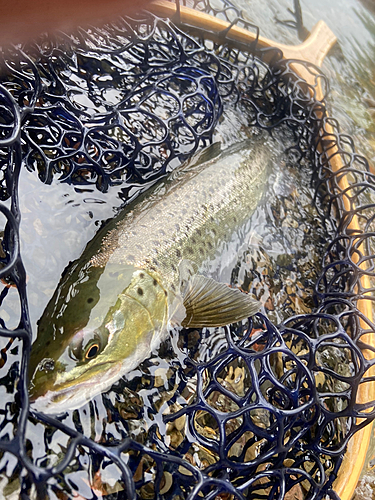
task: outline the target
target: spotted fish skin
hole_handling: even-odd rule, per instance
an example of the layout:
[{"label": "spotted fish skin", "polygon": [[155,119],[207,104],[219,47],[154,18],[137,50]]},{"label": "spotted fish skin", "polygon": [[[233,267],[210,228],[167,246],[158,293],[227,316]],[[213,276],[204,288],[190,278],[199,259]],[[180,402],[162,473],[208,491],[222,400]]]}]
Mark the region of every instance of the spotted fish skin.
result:
[{"label": "spotted fish skin", "polygon": [[179,280],[178,264],[183,259],[194,261],[199,268],[205,260],[211,260],[217,253],[220,243],[229,239],[235,230],[245,222],[253,213],[263,192],[266,169],[269,159],[261,144],[250,143],[206,162],[185,166],[172,175],[168,182],[158,186],[152,194],[137,205],[116,223],[114,229],[108,231],[99,250],[92,258],[93,265],[104,266],[109,262],[117,264],[131,264],[138,268],[150,269],[159,273],[168,286],[177,284]]},{"label": "spotted fish skin", "polygon": [[52,299],[47,306],[39,322],[37,340],[33,345],[30,369],[30,395],[36,409],[52,414],[79,407],[97,394],[107,389],[124,374],[132,370],[152,352],[167,334],[169,325],[200,326],[218,326],[242,319],[255,313],[260,305],[245,294],[198,274],[199,269],[219,255],[221,246],[249,219],[257,206],[264,190],[270,156],[260,139],[238,145],[222,154],[217,154],[217,146],[212,147],[178,169],[149,193],[145,193],[102,229],[87,246],[81,257],[66,269]]}]

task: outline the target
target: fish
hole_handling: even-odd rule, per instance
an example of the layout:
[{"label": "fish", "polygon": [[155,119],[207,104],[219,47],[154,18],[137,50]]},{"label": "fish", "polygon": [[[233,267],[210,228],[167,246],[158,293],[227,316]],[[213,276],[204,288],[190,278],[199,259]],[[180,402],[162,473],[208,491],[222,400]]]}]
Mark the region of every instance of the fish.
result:
[{"label": "fish", "polygon": [[174,327],[197,328],[223,326],[252,316],[259,311],[260,303],[248,294],[203,274],[204,265],[219,256],[223,246],[249,219],[257,207],[265,188],[270,157],[269,150],[258,137],[222,151],[219,143],[213,144],[169,174],[164,180],[138,197],[107,224],[103,226],[88,244],[79,258],[67,266],[55,291],[38,322],[36,340],[32,346],[29,368],[29,396],[34,410],[52,414],[57,414],[79,408],[110,387],[151,355]]}]

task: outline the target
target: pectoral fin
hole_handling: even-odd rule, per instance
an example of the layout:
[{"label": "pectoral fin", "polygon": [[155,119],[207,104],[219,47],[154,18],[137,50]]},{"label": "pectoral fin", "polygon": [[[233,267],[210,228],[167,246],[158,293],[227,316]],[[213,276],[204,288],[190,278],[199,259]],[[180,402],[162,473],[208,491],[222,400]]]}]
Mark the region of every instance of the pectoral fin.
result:
[{"label": "pectoral fin", "polygon": [[185,327],[194,328],[222,326],[236,322],[253,315],[259,311],[260,303],[245,293],[237,289],[231,288],[210,278],[195,274],[188,281],[184,286],[183,295],[183,303],[186,310],[186,316],[181,324]]}]

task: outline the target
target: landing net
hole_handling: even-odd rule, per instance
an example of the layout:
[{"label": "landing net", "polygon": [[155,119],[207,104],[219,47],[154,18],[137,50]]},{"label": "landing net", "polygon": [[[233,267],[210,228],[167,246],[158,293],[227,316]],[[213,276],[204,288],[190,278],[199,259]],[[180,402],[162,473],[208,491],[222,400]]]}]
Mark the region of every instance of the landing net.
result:
[{"label": "landing net", "polygon": [[[321,499],[327,494],[334,498],[332,487],[351,436],[375,418],[374,403],[364,401],[359,392],[373,381],[370,371],[374,348],[368,343],[375,327],[358,305],[367,302],[371,311],[374,290],[375,178],[366,159],[356,153],[352,139],[340,131],[338,123],[327,116],[324,104],[315,99],[315,89],[300,80],[279,50],[235,46],[222,35],[216,43],[196,32],[183,31],[170,21],[142,12],[99,29],[80,29],[73,35],[42,36],[26,49],[19,46],[1,50],[0,121],[0,208],[4,230],[0,253],[2,286],[0,304],[5,304],[11,292],[19,295],[20,319],[17,329],[10,329],[1,319],[0,414],[1,484],[6,498],[71,498],[146,499],[283,499],[288,491],[298,498]],[[44,184],[57,179],[74,187],[91,185],[103,193],[123,184],[122,201],[126,202],[135,194],[131,188],[149,185],[211,142],[223,110],[240,109],[249,127],[271,130],[282,125],[292,132],[294,143],[291,151],[300,163],[311,165],[311,178],[316,191],[316,211],[333,236],[326,249],[315,286],[313,313],[290,317],[277,327],[261,314],[245,323],[221,328],[219,347],[198,350],[196,346],[209,337],[208,331],[183,332],[172,338],[169,347],[180,359],[169,366],[168,377],[161,382],[152,366],[137,378],[114,389],[116,397],[107,399],[107,427],[99,442],[87,431],[95,420],[76,412],[57,418],[30,411],[27,394],[27,368],[32,338],[25,273],[20,252],[18,182],[22,168],[36,172]],[[199,2],[195,7],[256,32],[226,0],[219,3]],[[131,419],[146,419],[147,432],[137,434],[132,430]],[[145,386],[152,395],[147,412],[139,394]],[[326,88],[325,77],[316,67],[304,64]],[[27,437],[30,428],[39,430],[40,446]],[[332,171],[332,156],[341,156],[343,169]]]}]

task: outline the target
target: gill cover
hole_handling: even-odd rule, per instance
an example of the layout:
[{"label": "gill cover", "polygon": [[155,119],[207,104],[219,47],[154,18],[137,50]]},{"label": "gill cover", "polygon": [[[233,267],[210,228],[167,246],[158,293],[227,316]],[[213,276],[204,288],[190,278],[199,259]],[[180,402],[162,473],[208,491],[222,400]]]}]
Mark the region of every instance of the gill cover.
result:
[{"label": "gill cover", "polygon": [[166,321],[167,311],[166,292],[157,280],[145,271],[137,270],[132,266],[120,266],[109,264],[104,268],[94,267],[88,264],[81,267],[75,265],[65,275],[39,322],[38,339],[33,346],[30,370],[30,396],[32,401],[45,397],[45,403],[55,403],[70,399],[69,407],[76,407],[79,399],[80,404],[115,382],[121,375],[124,363],[131,358],[136,365],[146,357],[145,346],[149,349],[154,332],[161,329]]}]

